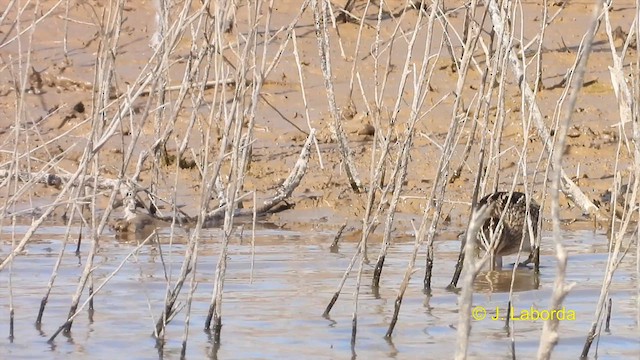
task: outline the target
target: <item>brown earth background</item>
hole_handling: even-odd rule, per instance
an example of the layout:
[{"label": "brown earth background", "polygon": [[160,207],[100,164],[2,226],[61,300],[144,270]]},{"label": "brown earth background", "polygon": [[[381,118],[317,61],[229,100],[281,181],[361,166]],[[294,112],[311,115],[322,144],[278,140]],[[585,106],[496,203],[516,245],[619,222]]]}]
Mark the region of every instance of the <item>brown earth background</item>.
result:
[{"label": "brown earth background", "polygon": [[[77,171],[99,123],[117,127],[87,168],[87,175],[126,179],[133,175],[139,154],[146,150],[151,154],[143,164],[140,186],[152,185],[155,195],[171,204],[173,196],[183,211],[195,215],[200,211],[199,198],[206,180],[197,168],[217,157],[225,120],[237,121],[230,113],[235,100],[246,125],[253,115],[252,156],[240,193],[255,191],[259,199],[270,196],[289,174],[311,127],[316,129],[322,164],[314,147],[306,176],[288,201],[294,208],[270,216],[269,220],[281,226],[309,229],[324,225],[335,227],[346,220],[357,229],[365,213],[367,193],[351,190],[330,125],[333,120],[328,105],[312,11],[306,10],[295,24],[291,22],[301,10],[299,1],[274,1],[271,13],[265,3],[258,10],[240,1],[231,32],[221,34],[211,47],[213,63],[201,63],[200,71],[211,65],[210,75],[188,80],[196,84],[217,80],[251,81],[234,100],[235,85],[220,86],[201,91],[192,88],[180,102],[178,90],[134,95],[141,87],[139,79],[150,75],[150,69],[162,59],[161,71],[150,76],[163,76],[167,87],[183,85],[185,72],[195,55],[208,43],[196,21],[209,20],[203,27],[215,27],[216,3],[205,9],[196,1],[186,8],[182,1],[170,4],[167,23],[175,24],[181,11],[193,17],[164,58],[155,57],[149,41],[156,27],[154,4],[148,0],[124,3],[120,28],[109,23],[118,14],[116,5],[106,6],[100,1],[44,2],[6,9],[0,28],[0,117],[3,168],[66,174]],[[356,1],[351,13],[359,19],[367,11],[364,24],[338,21],[330,30],[332,84],[351,152],[365,188],[369,187],[372,162],[380,158],[380,147],[372,139],[377,135],[391,139],[390,156],[384,164],[390,173],[412,110],[415,78],[425,56],[427,6],[420,10],[401,1],[385,1],[378,24],[379,7]],[[477,8],[476,21],[482,22],[482,34],[464,85],[457,119],[464,120],[449,173],[462,164],[460,176],[447,185],[440,230],[466,226],[482,134],[501,138],[499,156],[493,156],[489,188],[527,190],[540,203],[548,158],[533,125],[530,131],[523,130],[529,114],[510,68],[500,72],[487,117],[480,113],[477,132],[470,133],[486,63],[485,49],[490,46],[491,24],[482,5]],[[613,60],[605,25],[596,34],[582,89],[573,110],[563,164],[588,198],[598,201],[613,184],[616,170],[623,175],[632,162],[631,126],[619,127],[620,116],[608,69]],[[465,9],[460,2],[444,2],[444,14],[436,19],[428,66],[432,75],[414,132],[407,173],[398,206],[397,226],[404,231],[411,230],[410,219],[419,222],[431,193],[444,141],[451,124],[456,84],[462,73],[452,70],[453,63],[442,35],[446,26],[456,58],[460,58]],[[536,41],[544,9],[538,1],[513,4],[513,44],[518,51],[534,40],[525,50],[526,81],[532,88],[536,79],[537,46],[541,46],[541,85],[535,97],[549,129],[556,127],[558,101],[567,87],[561,81],[576,60],[577,49],[593,17],[593,2],[549,2],[549,14],[559,13],[548,25],[541,45]],[[59,187],[36,183],[10,185],[1,194],[6,200],[5,214],[32,210],[36,214],[59,194]],[[618,1],[609,11],[611,26],[629,30],[636,13],[633,1]],[[269,65],[282,45],[282,56],[262,84],[255,111],[250,113],[251,95],[263,59]],[[402,91],[398,89],[416,21],[422,22],[411,54],[408,81]],[[585,219],[571,201],[561,198],[562,218],[568,222]],[[636,49],[628,48],[623,70],[633,77],[631,62],[637,60]],[[109,206],[109,191],[97,198],[96,208],[99,213]],[[258,22],[254,47],[244,48],[253,22]],[[220,173],[227,185],[231,168],[227,156]],[[103,66],[111,65],[110,80],[96,80]],[[186,140],[181,166],[176,166],[177,148]],[[493,127],[498,115],[506,117],[501,134]],[[472,135],[470,157],[463,162],[463,148]],[[299,61],[294,55],[292,33],[285,28],[293,24]],[[170,128],[164,148],[152,146]],[[526,174],[522,174],[519,158],[525,146]],[[117,121],[118,109],[124,109],[130,98],[133,106]],[[55,219],[70,209],[60,205],[53,214]],[[395,103],[399,101],[397,121],[390,125]],[[95,108],[99,96],[106,96],[105,107]],[[125,160],[127,149],[133,143],[132,160]],[[378,37],[380,53],[376,60],[373,51]],[[624,41],[616,38],[615,45],[620,52]],[[575,226],[592,227],[590,220]],[[242,205],[253,206],[249,196]],[[160,210],[171,208],[159,201]],[[235,72],[243,63],[245,72]],[[305,81],[300,83],[299,68]]]}]

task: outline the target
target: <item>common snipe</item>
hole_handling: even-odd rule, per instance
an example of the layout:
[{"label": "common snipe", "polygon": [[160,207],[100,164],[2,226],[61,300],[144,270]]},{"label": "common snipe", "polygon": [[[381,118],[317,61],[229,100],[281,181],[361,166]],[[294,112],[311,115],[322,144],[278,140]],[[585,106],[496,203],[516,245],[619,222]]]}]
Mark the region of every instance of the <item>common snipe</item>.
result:
[{"label": "common snipe", "polygon": [[[500,191],[487,195],[478,201],[477,207],[488,205],[488,216],[478,234],[478,241],[486,251],[491,251],[494,269],[500,269],[502,265],[502,256],[514,254],[520,251],[525,251],[530,253],[529,259],[525,263],[530,262],[532,258],[531,254],[534,247],[532,242],[537,234],[537,226],[540,208],[534,200],[530,200],[528,211],[534,236],[529,236],[529,226],[527,222],[527,199],[524,193],[518,192],[509,193]],[[499,224],[504,212],[504,216],[501,226]],[[495,244],[490,242],[495,235]]]},{"label": "common snipe", "polygon": [[135,197],[134,192],[128,192],[123,200],[124,212],[124,218],[117,221],[113,227],[114,230],[121,236],[128,234],[141,238],[145,238],[151,234],[157,227],[160,220],[159,220],[148,214],[142,214],[137,211],[138,204]]}]

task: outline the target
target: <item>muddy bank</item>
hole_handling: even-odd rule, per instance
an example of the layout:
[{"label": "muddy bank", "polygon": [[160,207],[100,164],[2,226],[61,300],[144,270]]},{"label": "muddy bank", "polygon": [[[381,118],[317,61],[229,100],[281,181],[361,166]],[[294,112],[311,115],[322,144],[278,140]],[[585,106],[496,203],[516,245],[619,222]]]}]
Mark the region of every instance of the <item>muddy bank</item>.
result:
[{"label": "muddy bank", "polygon": [[[95,15],[101,7],[96,3],[75,4],[69,8],[69,23],[62,20],[65,9],[45,0],[40,8],[52,10],[51,15],[38,17],[37,27],[12,41],[4,40],[5,68],[0,78],[1,104],[5,164],[10,164],[12,149],[33,159],[20,158],[20,167],[34,172],[47,167],[43,164],[53,159],[53,172],[74,172],[87,147],[93,125],[90,120],[99,109],[93,109],[95,57],[101,43]],[[305,12],[296,26],[296,48],[301,66],[296,66],[292,46],[286,47],[281,61],[266,79],[256,112],[253,151],[243,188],[264,198],[285,179],[311,126],[319,130],[319,156],[315,152],[304,180],[293,196],[294,208],[269,220],[286,224],[358,222],[364,214],[366,195],[353,192],[348,185],[338,148],[329,129],[331,118],[324,89],[311,13]],[[376,6],[369,7],[367,25],[339,24],[340,38],[332,31],[332,67],[336,102],[341,108],[342,120],[357,169],[365,185],[369,180],[373,134],[390,132],[392,138],[401,137],[410,108],[401,106],[397,122],[390,130],[388,121],[396,98],[394,94],[406,56],[407,41],[395,41],[388,64],[376,66],[388,73],[388,90],[381,96],[379,112],[374,107],[375,79],[368,75],[377,69],[370,51],[376,36],[375,24]],[[617,170],[626,170],[631,160],[626,147],[618,148],[620,137],[629,136],[630,129],[620,132],[616,98],[606,69],[612,60],[605,32],[599,32],[589,61],[586,82],[573,115],[563,166],[590,199],[602,201],[601,196],[612,187],[616,156],[620,159]],[[431,90],[426,94],[423,118],[417,123],[407,176],[398,207],[400,228],[409,230],[407,219],[420,219],[433,183],[442,145],[450,125],[454,87],[458,74],[450,70],[451,58],[442,53],[433,64]],[[153,178],[158,197],[169,201],[175,193],[178,205],[194,215],[202,181],[198,167],[204,158],[203,139],[198,134],[205,122],[189,127],[192,114],[205,121],[213,103],[203,103],[196,110],[186,103],[176,108],[177,92],[168,92],[167,109],[178,113],[163,154],[156,152],[142,169],[140,184],[148,186]],[[496,179],[499,189],[510,188],[515,179],[516,189],[523,190],[524,180],[539,202],[547,155],[534,129],[523,138],[521,96],[514,79],[508,74],[504,84],[506,117]],[[568,4],[548,27],[542,46],[542,86],[536,99],[550,129],[553,125],[553,112],[564,88],[558,84],[575,58],[576,47],[590,19],[591,7],[585,4]],[[142,75],[153,52],[148,43],[154,26],[152,2],[125,6],[111,88],[114,96],[123,92]],[[132,159],[151,147],[166,125],[160,117],[139,123],[147,98],[143,95],[98,154],[97,173],[103,177],[117,178],[129,145],[134,142]],[[452,167],[462,166],[460,176],[447,187],[443,220],[458,228],[466,221],[481,134],[475,132],[471,156],[462,164],[462,152],[473,124],[466,122],[452,160]],[[190,39],[185,34],[172,51],[168,85],[179,85],[188,61]],[[270,23],[271,36],[280,36],[274,31],[293,20],[299,9],[295,2],[280,1]],[[537,4],[523,4],[525,41],[536,36],[542,8]],[[476,68],[470,69],[463,95],[467,114],[474,109],[480,76]],[[612,23],[627,29],[633,17],[633,7],[619,4],[610,13]],[[56,189],[37,184],[26,191],[38,204],[56,195]],[[582,213],[567,200],[562,201],[565,220],[583,220]],[[447,19],[455,29],[460,27],[464,19],[463,9],[447,9]],[[408,10],[399,28],[410,34],[419,11]],[[380,35],[388,40],[398,23],[386,18],[380,25]],[[239,11],[235,31],[227,35],[231,39],[244,32],[249,19]],[[528,173],[523,177],[518,159],[525,142]],[[309,119],[303,103],[298,67],[303,71]],[[21,83],[26,89],[19,114],[14,104]],[[14,38],[17,31],[6,23],[0,28],[6,39]],[[186,149],[179,167],[175,166],[177,149],[186,140]],[[397,14],[403,2],[390,2],[384,10]],[[135,161],[129,161],[123,174],[130,177],[136,166]],[[231,65],[238,66],[237,52],[227,51]],[[208,90],[204,95],[223,90],[231,96],[234,86]],[[21,15],[26,25],[34,19],[29,10]],[[434,50],[443,35],[440,27],[434,36]],[[360,78],[351,87],[352,67]],[[109,205],[101,195],[97,204],[101,209]],[[266,49],[270,54],[277,50],[278,40]],[[455,52],[460,50],[460,40],[452,40]],[[355,43],[361,31],[360,48],[355,54]],[[535,66],[531,64],[528,73],[534,81]],[[364,4],[357,4],[354,11],[364,12]],[[22,131],[15,142],[16,123]],[[215,154],[218,146],[212,142],[209,149]],[[419,42],[413,54],[421,54]],[[410,86],[403,90],[409,100]],[[493,121],[490,117],[486,128],[491,129]],[[221,123],[212,123],[220,131]],[[397,154],[397,144],[390,151]],[[17,15],[14,8],[8,17]]]}]

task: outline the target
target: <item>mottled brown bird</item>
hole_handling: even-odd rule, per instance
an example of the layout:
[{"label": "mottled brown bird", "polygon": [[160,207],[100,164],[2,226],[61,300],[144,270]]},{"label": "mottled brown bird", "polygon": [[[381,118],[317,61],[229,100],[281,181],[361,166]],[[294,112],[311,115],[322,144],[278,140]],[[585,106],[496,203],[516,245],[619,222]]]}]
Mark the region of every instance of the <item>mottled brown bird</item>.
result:
[{"label": "mottled brown bird", "polygon": [[[488,216],[478,234],[478,240],[486,251],[490,251],[493,259],[492,269],[502,269],[502,256],[515,254],[521,251],[532,252],[533,246],[531,241],[537,236],[537,226],[540,208],[534,200],[530,200],[528,213],[533,231],[533,237],[529,237],[529,226],[527,222],[527,199],[524,193],[514,191],[510,197],[510,192],[495,192],[484,197],[478,202],[477,207],[488,205]],[[495,233],[495,244],[490,243]],[[504,212],[504,216],[501,226],[499,223]],[[531,254],[525,264],[532,259]]]},{"label": "mottled brown bird", "polygon": [[123,200],[124,212],[125,215],[123,219],[118,220],[113,227],[113,228],[121,237],[129,235],[133,235],[137,238],[147,238],[158,226],[159,220],[148,214],[142,214],[137,212],[137,203],[133,192],[128,192]]}]

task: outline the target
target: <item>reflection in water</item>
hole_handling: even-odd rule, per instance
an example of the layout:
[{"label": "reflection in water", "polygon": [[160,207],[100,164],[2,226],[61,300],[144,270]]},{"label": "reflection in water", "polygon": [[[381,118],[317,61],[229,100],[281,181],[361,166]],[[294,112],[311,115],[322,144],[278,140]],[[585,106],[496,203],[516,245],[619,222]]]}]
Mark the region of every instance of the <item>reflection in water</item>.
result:
[{"label": "reflection in water", "polygon": [[220,341],[214,341],[213,337],[210,331],[204,331],[207,335],[209,341],[210,347],[208,351],[207,357],[212,360],[217,360],[218,358],[218,353],[220,349]]},{"label": "reflection in water", "polygon": [[474,283],[474,290],[477,292],[484,292],[495,293],[508,292],[512,289],[513,292],[520,292],[539,289],[540,281],[540,276],[533,271],[533,269],[525,268],[519,268],[514,271],[512,269],[497,271],[481,271],[477,276]]},{"label": "reflection in water", "polygon": [[[202,330],[208,312],[219,249],[220,230],[210,229],[201,237],[196,275],[197,284],[188,320],[190,325],[185,354],[186,358],[312,358],[422,358],[428,353],[430,358],[451,358],[455,344],[459,305],[458,294],[445,290],[458,254],[459,244],[454,241],[436,241],[432,292],[428,296],[423,293],[420,276],[414,275],[404,296],[397,327],[392,339],[384,340],[398,290],[413,248],[413,241],[397,242],[390,247],[379,288],[361,286],[356,343],[351,345],[354,277],[350,276],[328,320],[321,317],[356,249],[357,242],[343,241],[333,253],[330,248],[336,232],[311,234],[273,229],[257,229],[254,250],[249,241],[241,241],[239,236],[231,240],[222,311],[223,326],[219,343]],[[27,253],[15,258],[11,271],[0,272],[0,282],[7,284],[12,276],[12,300],[16,316],[14,341],[0,337],[4,358],[41,358],[45,354],[63,358],[110,357],[181,359],[187,307],[183,307],[167,327],[164,341],[158,344],[152,335],[157,316],[161,313],[168,286],[173,284],[180,269],[186,246],[183,238],[170,239],[162,232],[158,243],[142,246],[95,297],[95,309],[76,318],[71,338],[60,337],[51,344],[45,342],[66,320],[72,295],[89,248],[83,245],[79,259],[73,252],[75,245],[68,244],[41,324],[33,326],[39,306],[61,247],[64,231],[49,228],[48,234],[31,242]],[[511,298],[516,309],[545,308],[549,302],[555,273],[553,247],[543,248],[541,274],[537,275],[530,269],[516,269],[510,296],[512,270],[480,273],[474,284],[474,306],[482,306],[489,310],[487,319],[474,321],[470,341],[469,358],[512,358],[513,336],[517,358],[532,358],[536,354],[541,323],[533,321],[518,321],[506,330],[503,322],[490,320],[496,309],[505,310]],[[586,233],[565,234],[564,241],[570,256],[567,281],[579,283],[565,300],[565,307],[576,312],[576,320],[561,323],[560,342],[554,353],[557,358],[572,357],[579,354],[596,305],[607,258],[605,237]],[[620,264],[610,295],[614,305],[610,333],[603,333],[599,339],[599,355],[613,357],[636,356],[640,348],[636,319],[635,264],[630,261]],[[116,241],[113,236],[101,239],[93,277],[98,285],[111,274],[138,245],[135,241]],[[8,324],[10,298],[7,285],[0,288],[0,324]],[[373,265],[364,267],[364,282],[372,279]],[[11,244],[0,239],[0,252],[7,254]],[[188,301],[186,291],[179,300],[183,305]]]}]

